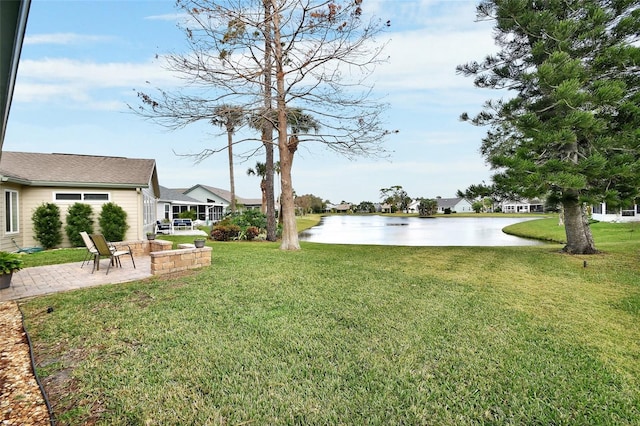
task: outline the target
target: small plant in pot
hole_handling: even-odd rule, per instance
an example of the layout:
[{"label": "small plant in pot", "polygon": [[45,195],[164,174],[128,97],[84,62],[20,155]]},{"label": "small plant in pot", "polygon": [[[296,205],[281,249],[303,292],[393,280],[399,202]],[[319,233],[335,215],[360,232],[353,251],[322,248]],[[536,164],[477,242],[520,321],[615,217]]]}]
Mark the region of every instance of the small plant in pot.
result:
[{"label": "small plant in pot", "polygon": [[145,235],[147,236],[147,240],[155,240],[156,236],[156,234],[152,232],[149,232]]},{"label": "small plant in pot", "polygon": [[0,252],[0,289],[4,288],[8,288],[10,285],[13,272],[18,271],[23,267],[23,261],[19,255],[13,253],[5,252]]},{"label": "small plant in pot", "polygon": [[196,248],[203,248],[205,245],[205,239],[203,238],[197,238],[194,240],[194,244]]}]

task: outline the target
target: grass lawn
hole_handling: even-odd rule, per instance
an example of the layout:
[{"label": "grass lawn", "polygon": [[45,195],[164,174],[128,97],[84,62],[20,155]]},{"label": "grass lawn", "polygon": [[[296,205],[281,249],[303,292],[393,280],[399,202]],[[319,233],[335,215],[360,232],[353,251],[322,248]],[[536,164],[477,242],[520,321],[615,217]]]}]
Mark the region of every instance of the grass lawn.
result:
[{"label": "grass lawn", "polygon": [[[153,425],[292,424],[427,424],[432,425],[499,424],[640,424],[640,237],[632,225],[595,224],[594,231],[600,255],[574,256],[559,254],[560,244],[529,247],[404,247],[303,244],[301,252],[280,252],[277,243],[212,243],[213,266],[180,276],[82,290],[32,299],[21,304],[34,347],[39,373],[54,407],[57,424]],[[528,223],[531,233],[550,239],[557,234],[557,218]]]}]

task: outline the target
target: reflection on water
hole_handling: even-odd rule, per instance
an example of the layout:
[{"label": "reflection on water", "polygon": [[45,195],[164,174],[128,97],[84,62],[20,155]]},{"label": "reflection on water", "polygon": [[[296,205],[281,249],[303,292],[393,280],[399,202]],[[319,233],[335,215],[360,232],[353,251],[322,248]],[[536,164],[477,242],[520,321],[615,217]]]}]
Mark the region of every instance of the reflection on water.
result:
[{"label": "reflection on water", "polygon": [[505,226],[535,218],[493,218],[454,217],[438,218],[394,217],[375,215],[333,215],[323,217],[319,225],[300,233],[300,240],[304,241],[335,244],[360,244],[414,246],[523,246],[545,244],[543,242],[521,238],[505,234],[502,230]]}]

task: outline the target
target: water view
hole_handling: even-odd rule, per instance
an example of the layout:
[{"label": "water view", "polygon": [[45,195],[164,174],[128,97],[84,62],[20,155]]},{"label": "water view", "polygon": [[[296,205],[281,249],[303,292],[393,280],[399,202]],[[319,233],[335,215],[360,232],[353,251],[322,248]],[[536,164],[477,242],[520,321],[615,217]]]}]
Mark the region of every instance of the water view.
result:
[{"label": "water view", "polygon": [[359,244],[413,246],[517,246],[540,245],[545,242],[512,236],[504,233],[502,228],[515,223],[536,219],[531,217],[521,218],[504,218],[444,217],[438,218],[394,217],[375,215],[333,215],[323,217],[320,224],[300,234],[300,239],[304,241],[334,244]]}]

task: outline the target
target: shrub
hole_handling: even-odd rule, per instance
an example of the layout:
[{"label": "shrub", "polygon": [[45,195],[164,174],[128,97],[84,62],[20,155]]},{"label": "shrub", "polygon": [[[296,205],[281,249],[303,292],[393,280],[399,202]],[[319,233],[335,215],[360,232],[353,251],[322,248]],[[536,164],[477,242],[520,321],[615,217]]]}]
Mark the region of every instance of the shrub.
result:
[{"label": "shrub", "polygon": [[93,213],[92,207],[90,205],[81,203],[74,203],[68,210],[66,218],[66,223],[65,232],[71,244],[76,247],[84,246],[84,242],[79,232],[86,232],[89,234],[93,233],[93,225],[94,221],[92,217]]},{"label": "shrub", "polygon": [[254,239],[254,238],[258,236],[260,231],[258,227],[252,226],[248,226],[245,231],[245,235],[246,239],[250,241]]},{"label": "shrub", "polygon": [[196,220],[197,212],[194,210],[188,210],[181,212],[178,214],[178,218],[187,219]]},{"label": "shrub", "polygon": [[109,241],[123,241],[129,227],[126,222],[127,214],[122,208],[114,203],[105,203],[102,207],[99,219],[99,224],[104,237]]},{"label": "shrub", "polygon": [[232,223],[244,229],[250,226],[253,226],[262,229],[266,228],[266,215],[259,210],[255,209],[246,210],[239,214],[232,216],[228,217],[231,222]]},{"label": "shrub", "polygon": [[220,223],[213,228],[211,232],[211,236],[214,240],[219,241],[228,241],[236,238],[241,234],[241,229],[239,226],[232,224],[224,224]]},{"label": "shrub", "polygon": [[62,223],[60,219],[60,209],[56,204],[50,203],[44,203],[37,207],[32,216],[33,226],[35,235],[35,239],[39,241],[45,249],[53,248],[62,242],[62,233],[61,231]]}]

